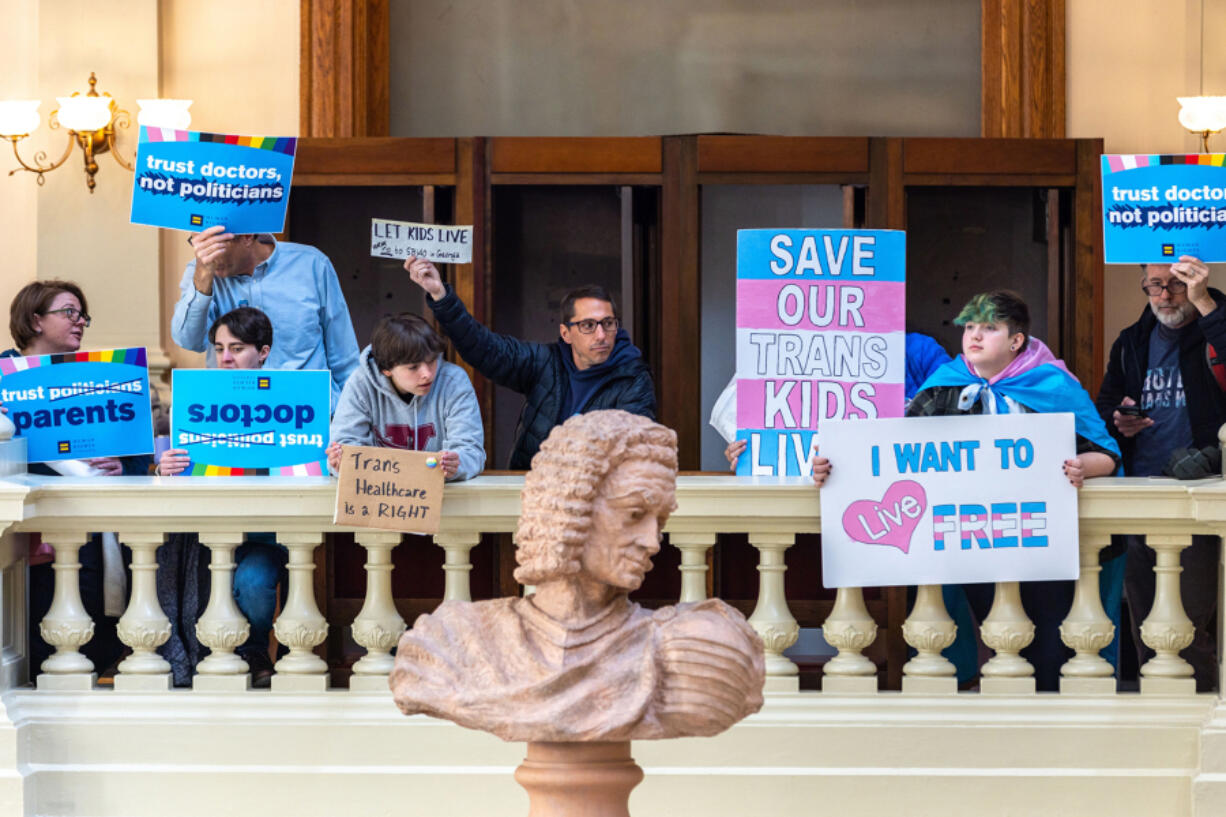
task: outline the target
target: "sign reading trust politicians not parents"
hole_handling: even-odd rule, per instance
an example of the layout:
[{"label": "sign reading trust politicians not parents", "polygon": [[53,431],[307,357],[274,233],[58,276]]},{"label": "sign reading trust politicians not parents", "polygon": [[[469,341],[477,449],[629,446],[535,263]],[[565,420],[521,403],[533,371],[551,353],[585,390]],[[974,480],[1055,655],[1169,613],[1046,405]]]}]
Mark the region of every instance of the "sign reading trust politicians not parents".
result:
[{"label": "sign reading trust politicians not parents", "polygon": [[1105,155],[1101,157],[1105,263],[1173,263],[1184,255],[1194,256],[1206,262],[1226,262],[1226,154],[1193,154],[1189,155]]},{"label": "sign reading trust politicians not parents", "polygon": [[749,441],[737,464],[737,475],[809,475],[809,453],[815,433],[827,419],[900,417],[904,408],[905,232],[880,230],[753,229],[737,231],[737,347],[736,356],[737,438]]},{"label": "sign reading trust politicians not parents", "polygon": [[141,126],[136,161],[130,219],[131,223],[195,232],[221,223],[231,233],[273,233],[283,231],[297,144],[296,137],[269,137],[216,134]]}]

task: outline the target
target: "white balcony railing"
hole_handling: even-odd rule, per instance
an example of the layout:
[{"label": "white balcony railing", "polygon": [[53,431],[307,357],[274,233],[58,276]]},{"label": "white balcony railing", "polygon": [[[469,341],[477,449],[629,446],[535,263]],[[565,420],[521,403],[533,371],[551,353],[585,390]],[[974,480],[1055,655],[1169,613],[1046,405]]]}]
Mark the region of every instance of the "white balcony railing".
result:
[{"label": "white balcony railing", "polygon": [[[0,803],[6,802],[5,778],[25,813],[106,814],[217,813],[219,792],[242,775],[304,775],[290,808],[284,799],[256,800],[302,814],[328,814],[335,795],[314,777],[376,775],[355,785],[375,800],[396,790],[387,767],[363,752],[409,729],[422,755],[398,761],[416,774],[415,795],[446,806],[444,813],[482,813],[491,801],[520,796],[507,775],[517,750],[439,722],[401,718],[387,701],[390,650],[404,624],[392,601],[390,555],[399,535],[357,530],[356,541],[366,549],[366,599],[355,621],[325,621],[314,596],[314,552],[331,525],[335,486],[330,479],[45,478],[22,476],[0,481],[1,669],[9,731],[0,728]],[[1190,667],[1177,655],[1194,634],[1179,597],[1178,556],[1194,534],[1221,534],[1226,527],[1226,483],[1096,479],[1080,495],[1082,574],[1061,635],[1077,655],[1063,667],[1061,694],[1035,696],[1030,666],[1018,655],[1032,630],[1014,584],[1001,583],[982,638],[996,653],[983,667],[980,692],[960,693],[941,652],[954,629],[935,588],[921,588],[902,635],[919,653],[905,667],[902,694],[879,692],[876,666],[861,654],[879,635],[859,590],[840,590],[822,633],[839,651],[825,666],[822,692],[798,692],[796,666],[783,654],[799,634],[784,591],[785,554],[798,533],[821,531],[816,490],[804,480],[685,476],[678,479],[678,507],[665,530],[681,556],[681,602],[706,596],[707,553],[720,533],[746,533],[759,555],[759,594],[751,622],[768,647],[768,703],[762,713],[717,739],[635,746],[649,778],[635,798],[664,798],[673,813],[756,813],[785,808],[804,793],[865,806],[855,814],[896,813],[915,796],[943,806],[916,813],[983,814],[985,806],[932,783],[935,778],[983,779],[1009,796],[1011,775],[1030,779],[1012,795],[1029,804],[1011,813],[1226,814],[1226,715],[1220,715],[1217,695],[1196,695]],[[1157,656],[1144,667],[1140,694],[1118,693],[1112,667],[1097,654],[1111,640],[1111,625],[1099,602],[1097,555],[1112,533],[1145,533],[1156,553],[1157,595],[1144,631]],[[272,694],[248,690],[246,664],[233,653],[247,626],[229,594],[234,551],[248,531],[273,531],[289,551],[289,600],[275,623],[277,638],[291,650],[277,665]],[[199,664],[195,690],[170,690],[168,667],[155,653],[169,632],[154,590],[155,551],[173,531],[197,531],[210,552],[213,591],[197,632],[213,652]],[[113,690],[95,689],[93,669],[79,651],[93,627],[76,591],[78,550],[90,531],[116,531],[132,551],[132,596],[118,632],[134,653],[119,666]],[[446,599],[468,598],[469,552],[483,533],[513,532],[518,515],[521,478],[494,475],[446,487],[439,544],[445,551]],[[42,669],[25,667],[25,533],[36,531],[56,549],[54,603],[41,626],[58,651]],[[367,654],[356,663],[349,690],[329,690],[327,665],[313,653],[330,627],[348,627]],[[353,764],[301,757],[299,729],[309,722],[333,738],[345,733]],[[242,760],[224,763],[185,744],[158,744],[173,730],[199,729]],[[114,731],[142,747],[117,761],[106,743],[90,744],[90,730]],[[910,756],[879,742],[886,733],[920,740]],[[108,786],[124,774],[144,782],[128,798]],[[245,740],[270,741],[258,761],[244,755]],[[829,758],[811,742],[820,734],[842,748]],[[905,776],[879,792],[868,784],[877,774]],[[703,794],[675,801],[694,777]],[[748,793],[744,777],[775,781]],[[253,721],[277,731],[252,738]],[[1086,812],[1069,805],[1085,801],[1105,806]],[[1033,785],[1048,776],[1062,782],[1054,788]],[[36,676],[36,690],[22,686],[28,670]],[[5,734],[13,739],[13,756],[5,761]],[[881,749],[860,755],[861,739]],[[523,813],[518,800],[501,813]],[[195,792],[181,802],[172,791]],[[163,788],[177,810],[158,797]]]}]

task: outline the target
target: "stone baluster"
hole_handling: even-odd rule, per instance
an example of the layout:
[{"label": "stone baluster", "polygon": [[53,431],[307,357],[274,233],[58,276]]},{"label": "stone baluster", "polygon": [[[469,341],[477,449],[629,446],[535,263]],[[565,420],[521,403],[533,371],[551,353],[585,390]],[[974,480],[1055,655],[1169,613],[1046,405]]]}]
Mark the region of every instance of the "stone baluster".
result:
[{"label": "stone baluster", "polygon": [[798,666],[781,653],[797,641],[799,634],[799,625],[788,608],[785,591],[784,576],[786,569],[784,553],[795,541],[794,534],[750,533],[748,538],[751,545],[759,550],[759,593],[756,605],[748,621],[762,639],[765,645],[766,691],[794,692],[799,690]]},{"label": "stone baluster", "polygon": [[470,550],[480,542],[480,532],[461,531],[435,534],[433,538],[436,545],[443,548],[445,555],[444,568],[445,574],[444,601],[471,601],[470,574],[472,567],[470,560]]},{"label": "stone baluster", "polygon": [[80,572],[79,551],[88,538],[86,532],[42,533],[42,540],[54,549],[54,587],[52,604],[39,626],[42,637],[48,644],[56,648],[56,652],[42,663],[37,680],[38,689],[73,690],[90,690],[97,679],[92,662],[78,650],[93,637],[95,625],[84,607],[80,593],[79,576]]},{"label": "stone baluster", "polygon": [[355,533],[355,540],[366,549],[367,557],[365,565],[367,581],[364,603],[352,626],[352,634],[355,641],[368,652],[354,664],[349,687],[351,691],[372,691],[386,694],[388,690],[388,676],[394,664],[390,651],[395,648],[406,624],[394,605],[391,580],[392,566],[392,551],[401,542],[401,534],[392,532],[362,530]]},{"label": "stone baluster", "polygon": [[199,536],[200,542],[210,549],[210,596],[204,613],[197,621],[195,631],[200,643],[210,648],[211,652],[196,667],[197,673],[193,678],[193,689],[205,691],[241,691],[250,689],[251,677],[246,662],[233,651],[249,638],[250,626],[238,607],[233,597],[234,552],[244,538],[242,532],[202,532]]},{"label": "stone baluster", "polygon": [[1184,611],[1180,591],[1181,557],[1182,550],[1191,545],[1191,535],[1149,534],[1146,539],[1147,545],[1155,551],[1155,592],[1153,604],[1140,629],[1142,641],[1157,653],[1141,667],[1141,693],[1146,694],[1195,694],[1194,668],[1178,654],[1194,640],[1194,625]]},{"label": "stone baluster", "polygon": [[982,641],[996,653],[981,669],[981,694],[1033,694],[1035,690],[1034,669],[1028,660],[1020,656],[1019,652],[1034,640],[1035,627],[1026,614],[1020,597],[1020,582],[997,582],[992,608],[981,626]]},{"label": "stone baluster", "polygon": [[943,599],[941,585],[918,586],[915,603],[903,626],[903,634],[905,642],[917,650],[917,655],[903,666],[903,691],[909,693],[934,694],[953,694],[957,692],[956,667],[940,653],[954,642],[957,628],[947,611]]},{"label": "stone baluster", "polygon": [[1116,690],[1114,667],[1098,653],[1112,642],[1116,629],[1103,609],[1101,601],[1099,552],[1110,543],[1110,534],[1082,534],[1080,538],[1080,571],[1070,612],[1060,626],[1061,640],[1077,654],[1061,667],[1060,689],[1062,693],[1085,694],[1113,694]]},{"label": "stone baluster", "polygon": [[114,679],[114,688],[119,691],[165,691],[171,688],[171,665],[156,652],[157,648],[168,641],[171,634],[171,623],[161,608],[157,598],[156,577],[157,570],[156,551],[164,542],[164,534],[157,532],[123,533],[121,540],[131,549],[131,594],[126,610],[118,621],[117,632],[119,639],[134,651],[117,666],[118,672]]},{"label": "stone baluster", "polygon": [[277,540],[288,549],[288,591],[286,603],[274,624],[274,631],[278,641],[289,648],[289,653],[276,662],[270,688],[275,692],[325,692],[329,681],[327,663],[314,653],[314,648],[326,639],[328,631],[327,621],[319,610],[314,594],[313,573],[315,568],[314,551],[321,544],[322,534],[315,532],[278,533]]},{"label": "stone baluster", "polygon": [[877,691],[876,665],[861,652],[876,639],[877,624],[866,609],[862,587],[844,587],[837,590],[834,607],[822,626],[822,634],[826,641],[837,648],[838,653],[826,663],[823,669],[822,690],[831,693],[873,693]]},{"label": "stone baluster", "polygon": [[679,568],[681,575],[681,587],[679,601],[683,603],[704,601],[707,597],[707,583],[708,573],[707,558],[710,548],[716,543],[716,533],[669,533],[669,543],[680,551],[681,561]]}]

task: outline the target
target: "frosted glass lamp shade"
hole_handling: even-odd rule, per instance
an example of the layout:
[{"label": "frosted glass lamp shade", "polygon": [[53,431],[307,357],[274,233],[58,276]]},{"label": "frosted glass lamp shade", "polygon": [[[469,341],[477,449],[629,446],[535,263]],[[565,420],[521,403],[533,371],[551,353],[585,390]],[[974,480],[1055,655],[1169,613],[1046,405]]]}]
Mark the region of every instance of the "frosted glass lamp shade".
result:
[{"label": "frosted glass lamp shade", "polygon": [[1217,96],[1215,97],[1187,97],[1177,98],[1181,106],[1178,118],[1181,125],[1186,129],[1193,132],[1201,133],[1206,131],[1215,132],[1226,128],[1226,97]]},{"label": "frosted glass lamp shade", "polygon": [[60,106],[57,116],[61,125],[76,132],[83,133],[95,131],[108,125],[111,120],[110,106],[112,101],[108,96],[79,96],[69,97],[57,97]]},{"label": "frosted glass lamp shade", "polygon": [[34,131],[40,123],[38,108],[41,104],[39,100],[6,100],[0,102],[0,136],[24,136]]},{"label": "frosted glass lamp shade", "polygon": [[180,130],[185,130],[190,126],[191,116],[188,109],[193,101],[189,99],[141,99],[137,101],[140,108],[138,115],[138,124],[142,126]]}]

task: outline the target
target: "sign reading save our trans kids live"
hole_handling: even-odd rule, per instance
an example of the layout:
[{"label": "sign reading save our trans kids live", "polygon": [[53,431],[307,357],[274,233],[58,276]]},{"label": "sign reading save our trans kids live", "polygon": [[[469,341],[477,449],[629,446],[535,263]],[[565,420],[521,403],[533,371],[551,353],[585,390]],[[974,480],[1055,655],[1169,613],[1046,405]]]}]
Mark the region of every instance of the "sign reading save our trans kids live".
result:
[{"label": "sign reading save our trans kids live", "polygon": [[815,432],[829,419],[901,417],[904,407],[905,235],[902,231],[848,230],[753,229],[737,231],[737,438],[749,441],[737,464],[737,475],[810,475],[809,453]]},{"label": "sign reading save our trans kids live", "polygon": [[146,352],[144,347],[96,351],[8,358],[0,358],[0,400],[7,409],[18,436],[26,438],[28,462],[149,454],[154,450]]},{"label": "sign reading save our trans kids live", "polygon": [[423,224],[376,219],[372,219],[371,232],[371,256],[398,259],[417,257],[438,263],[450,263],[463,264],[472,263],[472,227],[443,225]]},{"label": "sign reading save our trans kids live", "polygon": [[1101,157],[1105,263],[1168,263],[1176,261],[1183,255],[1191,255],[1207,262],[1226,262],[1226,154],[1195,154],[1191,155],[1105,155]]},{"label": "sign reading save our trans kids live", "polygon": [[1076,452],[1073,413],[991,415],[895,419],[870,422],[830,422],[822,428],[821,451],[831,459],[832,471],[821,492],[823,580],[826,587],[1071,579],[1079,576],[1077,491],[1062,474],[1062,463]]},{"label": "sign reading save our trans kids live", "polygon": [[280,232],[283,228],[291,184],[297,138],[242,136],[141,127],[136,159],[130,219],[132,223],[195,232],[221,223],[231,233]]},{"label": "sign reading save our trans kids live", "polygon": [[184,475],[209,476],[247,476],[254,475],[318,476],[327,474],[325,452],[328,439],[330,400],[330,374],[326,371],[179,369],[172,371],[172,416],[171,447],[187,450],[192,463]]}]

